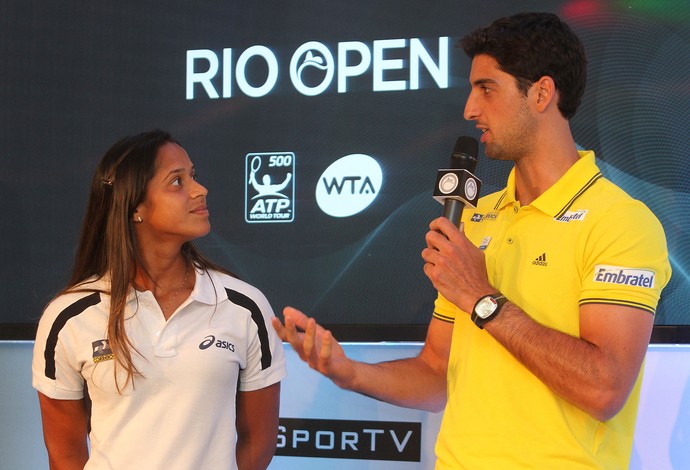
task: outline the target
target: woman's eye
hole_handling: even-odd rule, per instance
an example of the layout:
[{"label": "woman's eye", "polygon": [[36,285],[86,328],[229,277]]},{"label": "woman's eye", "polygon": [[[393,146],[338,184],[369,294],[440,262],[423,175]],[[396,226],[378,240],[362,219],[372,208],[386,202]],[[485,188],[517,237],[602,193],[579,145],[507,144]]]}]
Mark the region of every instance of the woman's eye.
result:
[{"label": "woman's eye", "polygon": [[181,178],[179,177],[175,177],[171,182],[172,185],[180,185],[181,183]]}]

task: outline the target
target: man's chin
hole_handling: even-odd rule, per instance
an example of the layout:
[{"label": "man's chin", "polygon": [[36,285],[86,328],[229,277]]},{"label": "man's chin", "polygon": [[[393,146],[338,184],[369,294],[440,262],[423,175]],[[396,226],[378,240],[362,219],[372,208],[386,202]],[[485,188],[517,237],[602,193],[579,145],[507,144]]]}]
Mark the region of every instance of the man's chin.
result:
[{"label": "man's chin", "polygon": [[496,156],[495,147],[490,144],[485,144],[484,147],[484,154],[489,158],[493,160],[497,160],[501,158]]}]

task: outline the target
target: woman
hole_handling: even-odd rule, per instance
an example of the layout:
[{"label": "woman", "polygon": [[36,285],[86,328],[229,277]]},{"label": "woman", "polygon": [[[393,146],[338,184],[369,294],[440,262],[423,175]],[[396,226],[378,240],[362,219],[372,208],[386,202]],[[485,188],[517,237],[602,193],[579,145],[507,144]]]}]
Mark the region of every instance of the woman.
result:
[{"label": "woman", "polygon": [[190,242],[210,232],[205,188],[196,181],[195,170],[185,150],[168,134],[157,130],[121,139],[104,156],[95,173],[70,283],[47,307],[39,323],[33,361],[33,386],[38,390],[45,440],[51,468],[176,469],[213,468],[266,469],[277,443],[280,380],[286,375],[282,343],[269,325],[274,312],[263,294],[205,258]]}]

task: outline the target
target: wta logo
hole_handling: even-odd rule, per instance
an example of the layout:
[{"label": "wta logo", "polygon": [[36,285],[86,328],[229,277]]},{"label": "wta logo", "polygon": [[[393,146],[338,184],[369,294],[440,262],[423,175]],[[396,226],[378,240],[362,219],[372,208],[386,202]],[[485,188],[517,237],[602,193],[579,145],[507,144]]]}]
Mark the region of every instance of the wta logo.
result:
[{"label": "wta logo", "polygon": [[318,180],[315,195],[318,206],[325,213],[333,217],[348,217],[361,212],[373,203],[382,188],[383,176],[381,168],[376,160],[365,154],[352,154],[341,158],[334,162],[326,169]]}]

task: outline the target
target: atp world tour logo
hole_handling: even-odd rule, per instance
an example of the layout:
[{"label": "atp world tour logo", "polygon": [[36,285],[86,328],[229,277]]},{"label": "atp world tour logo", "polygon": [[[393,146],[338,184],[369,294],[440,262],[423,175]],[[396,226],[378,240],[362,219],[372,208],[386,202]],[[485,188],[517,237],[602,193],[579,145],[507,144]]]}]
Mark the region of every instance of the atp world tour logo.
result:
[{"label": "atp world tour logo", "polygon": [[294,220],[294,211],[295,155],[291,152],[270,152],[268,153],[250,153],[246,155],[245,170],[245,221],[251,223],[290,222]]}]

